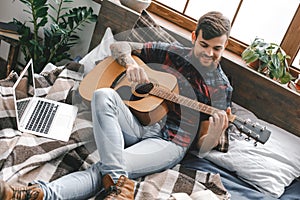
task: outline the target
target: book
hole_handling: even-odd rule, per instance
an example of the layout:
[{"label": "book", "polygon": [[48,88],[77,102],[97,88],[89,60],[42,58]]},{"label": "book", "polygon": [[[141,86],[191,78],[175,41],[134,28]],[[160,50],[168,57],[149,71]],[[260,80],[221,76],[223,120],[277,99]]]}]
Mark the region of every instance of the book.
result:
[{"label": "book", "polygon": [[12,23],[0,22],[0,30],[1,32],[5,32],[9,33],[18,34],[17,31],[18,30],[17,25],[16,25]]}]

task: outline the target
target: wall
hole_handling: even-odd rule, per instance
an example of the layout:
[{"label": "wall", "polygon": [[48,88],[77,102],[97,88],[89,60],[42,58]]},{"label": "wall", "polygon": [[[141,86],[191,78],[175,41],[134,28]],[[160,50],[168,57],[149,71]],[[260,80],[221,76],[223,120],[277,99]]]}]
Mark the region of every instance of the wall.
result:
[{"label": "wall", "polygon": [[[13,20],[13,18],[15,18],[23,22],[28,19],[28,14],[24,12],[25,7],[23,3],[22,3],[18,0],[1,0],[0,13],[0,20],[4,22],[9,22]],[[78,55],[81,56],[85,56],[88,51],[89,46],[95,25],[95,23],[91,23],[93,24],[87,24],[83,27],[83,31],[79,31],[77,35],[81,38],[78,44],[71,49],[71,55],[74,57]],[[83,6],[92,7],[94,11],[94,13],[98,15],[101,5],[91,0],[74,0],[74,2],[70,4],[70,8],[72,6]],[[4,44],[1,47],[0,56],[5,59],[8,52],[8,45]],[[20,57],[19,60],[23,60]]]}]

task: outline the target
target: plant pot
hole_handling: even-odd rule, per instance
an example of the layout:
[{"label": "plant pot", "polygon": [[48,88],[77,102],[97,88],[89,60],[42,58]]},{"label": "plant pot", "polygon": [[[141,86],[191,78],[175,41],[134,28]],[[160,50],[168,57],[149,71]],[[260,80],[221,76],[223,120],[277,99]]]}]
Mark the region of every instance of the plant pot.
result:
[{"label": "plant pot", "polygon": [[248,62],[248,66],[252,69],[255,69],[253,70],[257,71],[259,67],[259,60],[256,60],[256,61],[249,63]]}]

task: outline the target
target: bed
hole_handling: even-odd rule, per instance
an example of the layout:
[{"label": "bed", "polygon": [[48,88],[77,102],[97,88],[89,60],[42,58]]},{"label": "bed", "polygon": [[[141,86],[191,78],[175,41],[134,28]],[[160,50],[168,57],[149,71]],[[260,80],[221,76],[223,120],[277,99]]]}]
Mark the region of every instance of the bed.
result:
[{"label": "bed", "polygon": [[[78,89],[83,78],[102,60],[110,55],[109,44],[118,39],[126,39],[132,41],[151,40],[157,40],[183,43],[178,38],[162,28],[146,13],[138,14],[131,11],[127,13],[129,9],[121,7],[122,11],[132,22],[121,26],[115,23],[116,18],[107,16],[113,13],[108,9],[100,9],[99,20],[95,29],[89,53],[78,62],[71,62],[63,66],[48,65],[41,74],[36,74],[39,96],[75,105],[79,108],[71,136],[68,142],[57,141],[17,131],[16,127],[14,107],[12,101],[12,85],[18,76],[12,73],[6,80],[0,80],[0,179],[19,185],[24,185],[33,180],[41,179],[45,181],[51,181],[72,172],[86,169],[99,160],[93,136],[90,106],[81,96]],[[257,117],[254,113],[234,102],[233,103],[233,112],[238,116],[250,119],[268,127],[272,132],[271,136],[265,145],[259,144],[255,147],[252,140],[248,141],[233,125],[229,130],[229,149],[227,153],[213,151],[204,157],[193,151],[189,152],[182,162],[171,169],[136,180],[135,199],[198,199],[197,194],[206,195],[208,199],[212,199],[216,196],[220,199],[282,199],[287,200],[300,199],[300,156],[299,152],[300,138],[295,134]],[[103,1],[101,6],[116,6],[108,1]],[[133,20],[129,17],[133,15]]]}]

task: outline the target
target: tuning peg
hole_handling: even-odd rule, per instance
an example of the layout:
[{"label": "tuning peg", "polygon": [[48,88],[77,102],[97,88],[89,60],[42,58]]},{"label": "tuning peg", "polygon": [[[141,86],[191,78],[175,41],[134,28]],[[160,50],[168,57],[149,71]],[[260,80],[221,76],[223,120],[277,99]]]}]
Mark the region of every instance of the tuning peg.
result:
[{"label": "tuning peg", "polygon": [[256,122],[252,124],[252,127],[256,127],[260,126],[260,124]]},{"label": "tuning peg", "polygon": [[243,124],[242,126],[241,124],[239,127],[240,130],[243,130],[244,128]]},{"label": "tuning peg", "polygon": [[248,119],[244,120],[244,124],[249,124],[251,121],[251,119],[247,118]]},{"label": "tuning peg", "polygon": [[245,140],[246,141],[250,141],[250,137],[246,137]]},{"label": "tuning peg", "polygon": [[264,127],[261,127],[260,131],[262,132],[266,130],[266,126],[262,126]]}]

